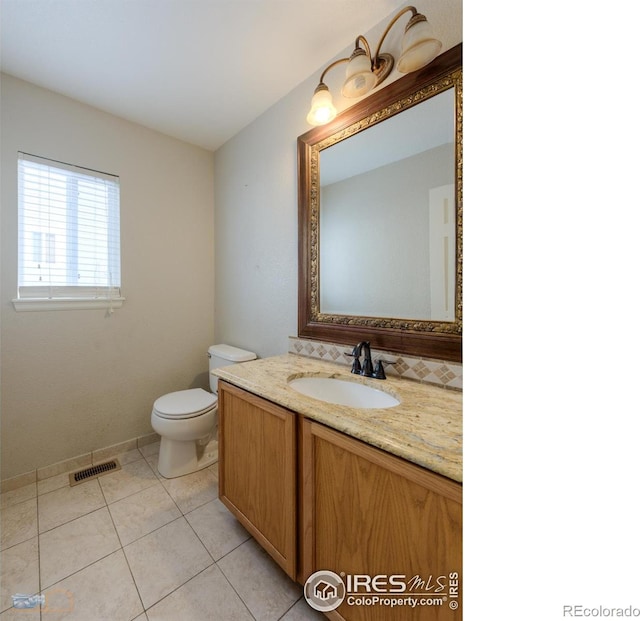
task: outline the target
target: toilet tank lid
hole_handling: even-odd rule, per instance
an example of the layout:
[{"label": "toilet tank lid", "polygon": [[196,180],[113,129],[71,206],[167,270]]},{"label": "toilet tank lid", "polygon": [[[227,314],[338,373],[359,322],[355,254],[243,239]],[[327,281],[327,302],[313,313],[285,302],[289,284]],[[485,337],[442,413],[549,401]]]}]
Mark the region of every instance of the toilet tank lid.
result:
[{"label": "toilet tank lid", "polygon": [[242,362],[256,359],[257,357],[255,353],[228,345],[224,344],[220,344],[216,345],[213,345],[209,347],[208,351],[211,356],[215,356],[219,358],[233,362]]}]

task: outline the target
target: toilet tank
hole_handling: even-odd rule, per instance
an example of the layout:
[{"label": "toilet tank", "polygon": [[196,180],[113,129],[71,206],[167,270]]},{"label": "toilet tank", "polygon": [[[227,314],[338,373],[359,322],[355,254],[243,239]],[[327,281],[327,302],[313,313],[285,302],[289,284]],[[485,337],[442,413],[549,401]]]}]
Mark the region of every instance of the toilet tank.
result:
[{"label": "toilet tank", "polygon": [[[209,364],[209,371],[221,367],[241,362],[253,360],[257,358],[255,353],[225,344],[211,345],[208,350]],[[218,378],[210,373],[209,376],[211,391],[217,395],[217,390]]]}]

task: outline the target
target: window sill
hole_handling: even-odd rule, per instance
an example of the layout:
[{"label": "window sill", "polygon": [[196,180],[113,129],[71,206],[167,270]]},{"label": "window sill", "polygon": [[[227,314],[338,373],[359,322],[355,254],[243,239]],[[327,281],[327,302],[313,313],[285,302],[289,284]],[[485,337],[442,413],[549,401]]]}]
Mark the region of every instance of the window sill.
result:
[{"label": "window sill", "polygon": [[17,312],[30,311],[75,310],[111,309],[110,310],[121,308],[125,298],[121,297],[111,299],[97,298],[21,298],[12,300],[14,307]]}]

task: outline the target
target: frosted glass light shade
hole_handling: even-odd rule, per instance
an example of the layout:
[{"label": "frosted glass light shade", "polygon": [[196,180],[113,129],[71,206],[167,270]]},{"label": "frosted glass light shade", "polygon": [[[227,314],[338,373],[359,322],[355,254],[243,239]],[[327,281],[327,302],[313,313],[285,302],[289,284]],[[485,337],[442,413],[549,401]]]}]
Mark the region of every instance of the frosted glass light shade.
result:
[{"label": "frosted glass light shade", "polygon": [[425,66],[431,62],[439,53],[442,47],[442,42],[435,38],[430,24],[424,19],[408,26],[403,38],[402,45],[402,52],[396,68],[402,73],[409,73]]},{"label": "frosted glass light shade", "polygon": [[334,119],[338,112],[332,102],[332,97],[326,85],[324,88],[318,87],[312,98],[311,107],[306,119],[308,123],[314,126],[324,125]]},{"label": "frosted glass light shade", "polygon": [[376,77],[372,71],[371,61],[361,48],[358,53],[354,52],[347,66],[346,73],[346,78],[341,91],[344,97],[353,98],[362,96],[369,92],[375,85],[376,81]]}]

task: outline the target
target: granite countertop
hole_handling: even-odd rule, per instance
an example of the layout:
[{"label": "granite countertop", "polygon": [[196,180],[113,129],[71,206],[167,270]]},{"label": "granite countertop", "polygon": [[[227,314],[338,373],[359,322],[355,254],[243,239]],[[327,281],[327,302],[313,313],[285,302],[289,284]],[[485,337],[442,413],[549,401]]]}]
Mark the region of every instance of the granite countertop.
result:
[{"label": "granite countertop", "polygon": [[[353,375],[347,366],[291,354],[287,354],[214,369],[212,373],[224,380],[307,417],[456,481],[462,482],[462,393],[426,384],[390,377],[385,380],[376,380]],[[309,374],[324,377],[337,377],[366,384],[389,393],[401,401],[399,405],[383,409],[362,409],[327,403],[301,394],[288,385],[288,380]]]}]

